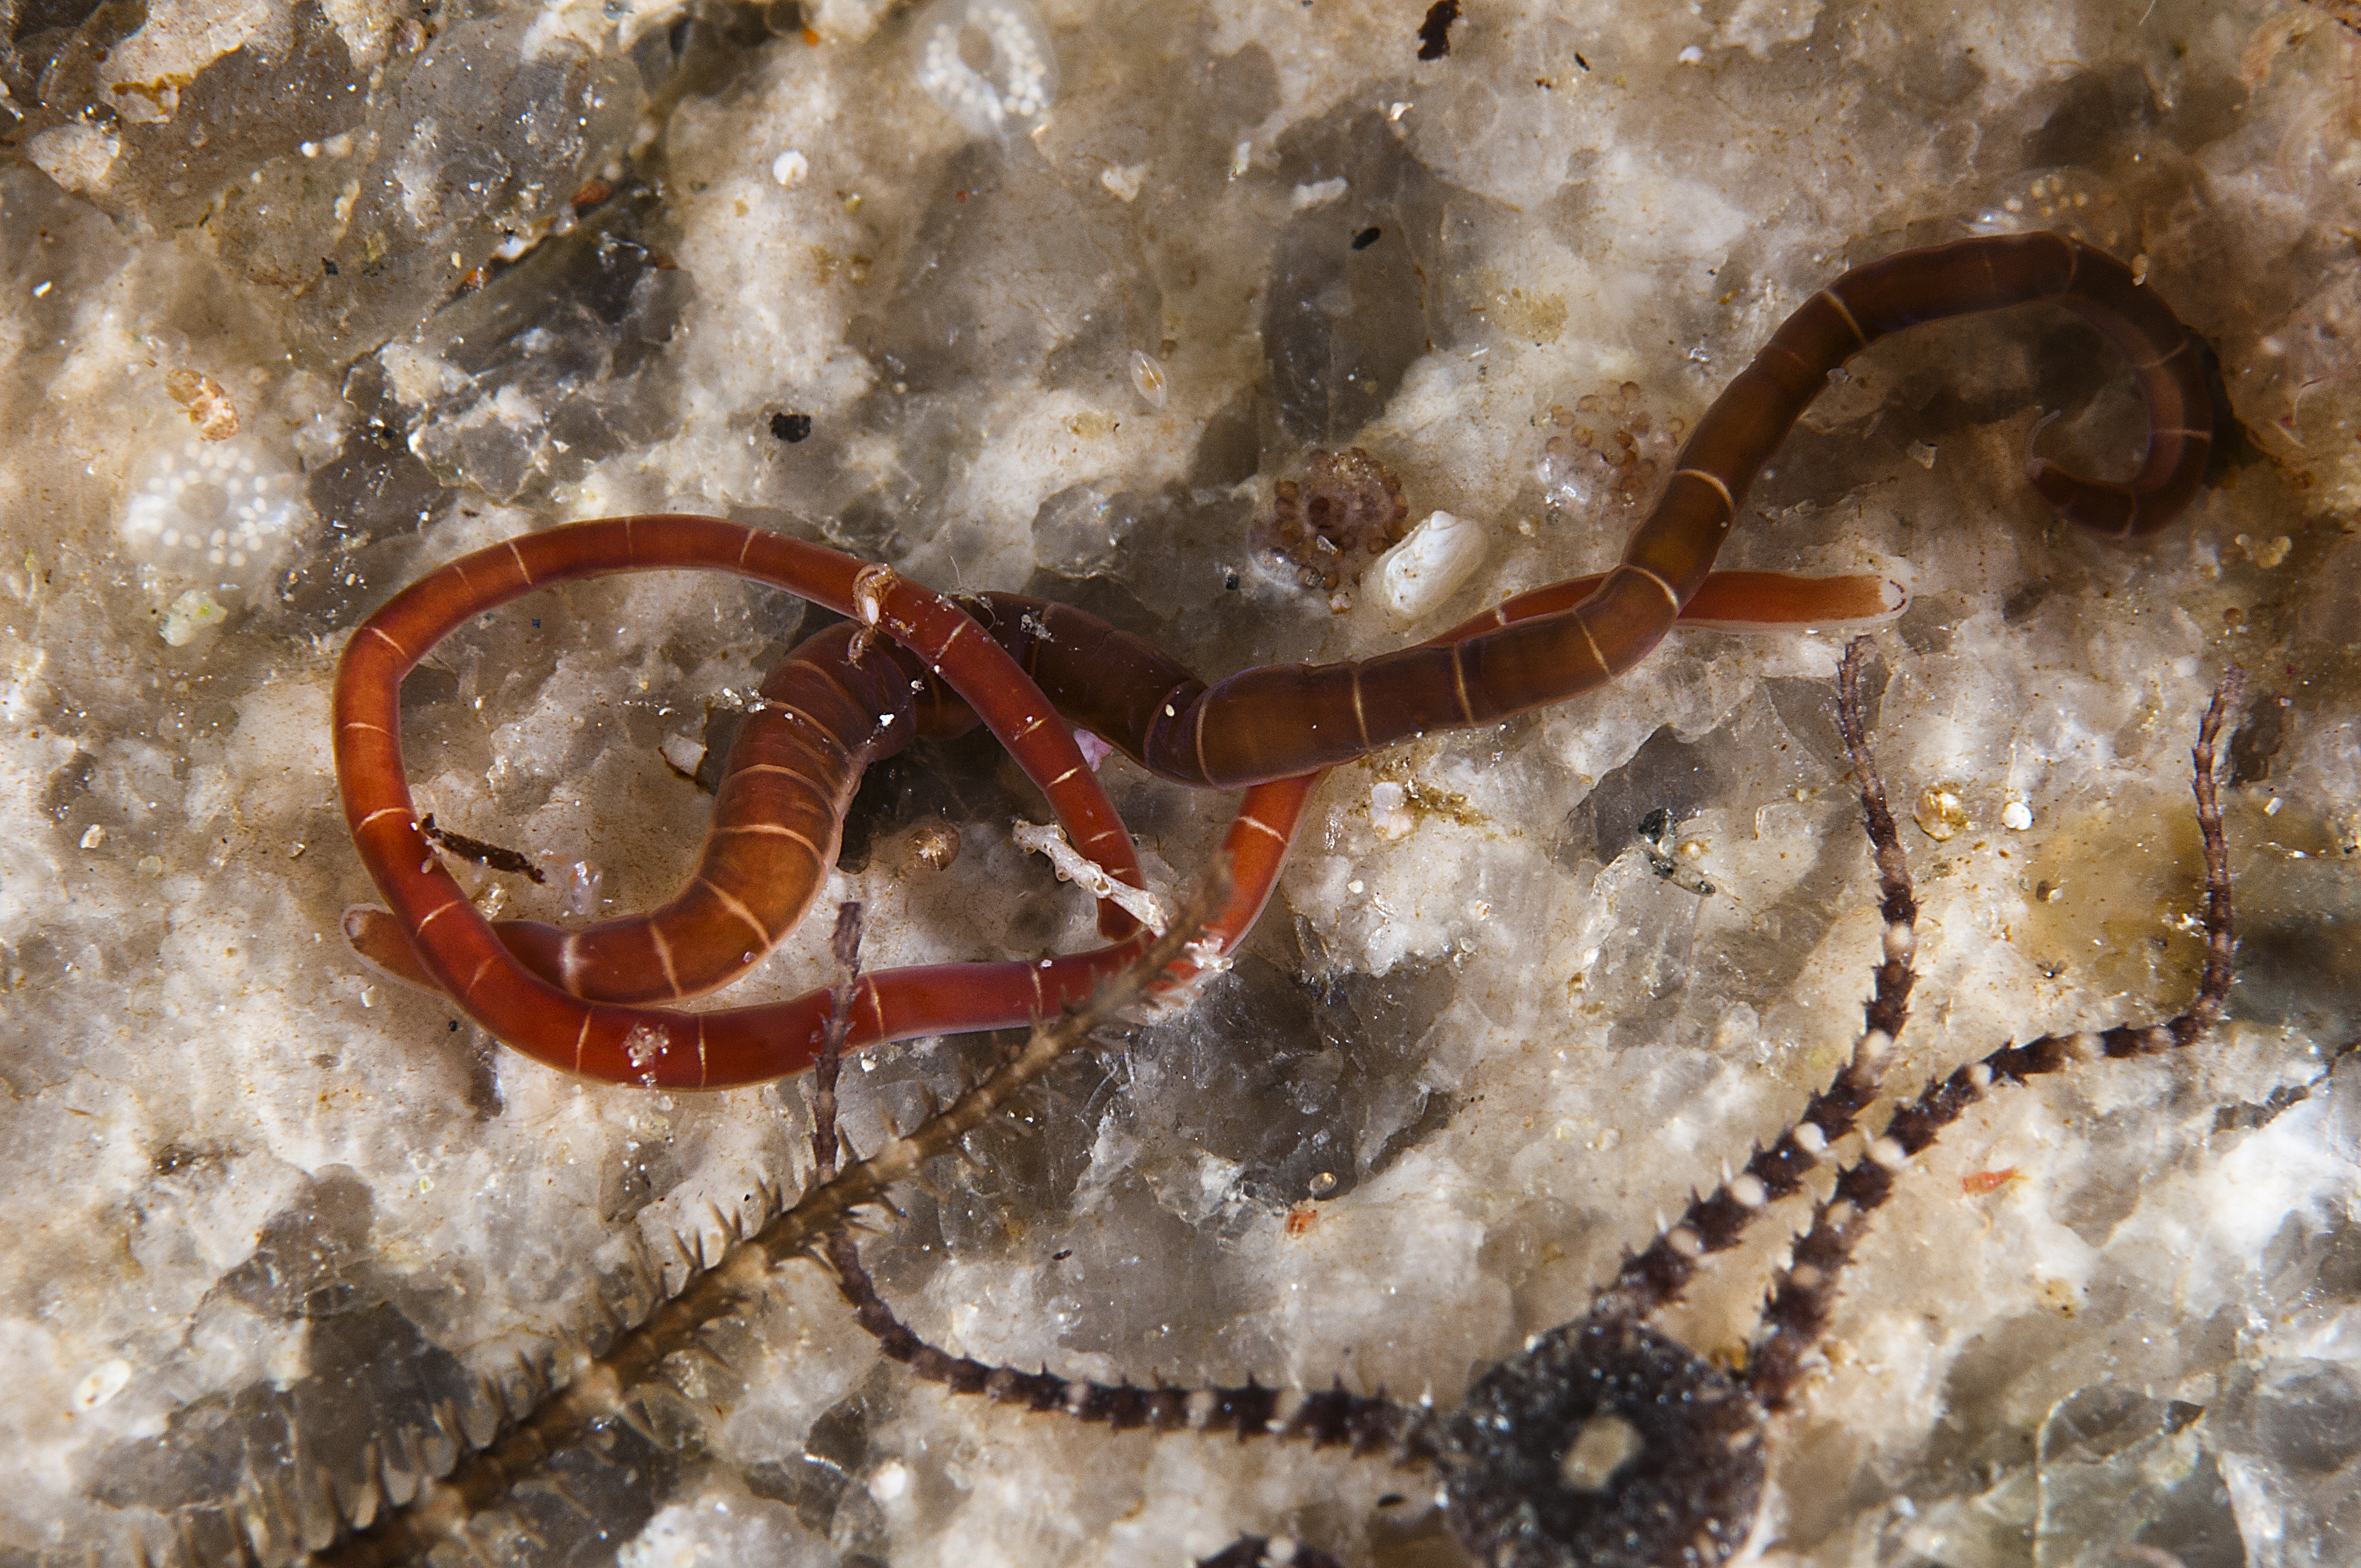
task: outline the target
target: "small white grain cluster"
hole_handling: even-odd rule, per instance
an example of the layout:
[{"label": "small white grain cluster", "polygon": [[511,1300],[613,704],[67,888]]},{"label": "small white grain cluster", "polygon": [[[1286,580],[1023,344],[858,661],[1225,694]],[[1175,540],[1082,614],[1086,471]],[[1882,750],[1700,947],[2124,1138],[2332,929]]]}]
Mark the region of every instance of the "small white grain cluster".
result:
[{"label": "small white grain cluster", "polygon": [[[1039,18],[1026,0],[935,0],[916,19],[912,32],[917,42],[917,79],[921,86],[973,134],[999,136],[1025,126],[1046,110],[1056,93],[1056,57]],[[983,70],[970,63],[971,52],[965,46],[972,35],[990,55]]]},{"label": "small white grain cluster", "polygon": [[210,588],[245,591],[272,576],[312,519],[300,475],[291,464],[259,442],[247,436],[209,442],[194,437],[155,450],[137,475],[119,528],[132,556],[170,576],[204,584]]}]

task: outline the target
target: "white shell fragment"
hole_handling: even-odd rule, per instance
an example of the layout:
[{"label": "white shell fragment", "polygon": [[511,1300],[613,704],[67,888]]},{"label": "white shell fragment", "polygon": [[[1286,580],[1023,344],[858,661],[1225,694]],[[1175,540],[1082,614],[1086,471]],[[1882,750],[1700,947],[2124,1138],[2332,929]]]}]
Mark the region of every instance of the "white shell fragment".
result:
[{"label": "white shell fragment", "polygon": [[1160,363],[1154,357],[1140,350],[1133,350],[1130,360],[1131,380],[1139,397],[1152,408],[1160,411],[1166,406],[1168,395],[1167,378]]},{"label": "white shell fragment", "polygon": [[1378,574],[1378,597],[1390,614],[1404,620],[1414,620],[1437,607],[1469,578],[1486,557],[1487,543],[1481,525],[1438,510],[1416,526],[1381,558]]}]

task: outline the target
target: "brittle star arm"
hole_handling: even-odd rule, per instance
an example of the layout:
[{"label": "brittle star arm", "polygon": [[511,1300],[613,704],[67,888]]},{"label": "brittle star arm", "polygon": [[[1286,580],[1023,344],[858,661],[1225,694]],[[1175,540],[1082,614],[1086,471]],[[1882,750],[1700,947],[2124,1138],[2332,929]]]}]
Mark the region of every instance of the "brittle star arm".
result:
[{"label": "brittle star arm", "polygon": [[2191,1045],[2207,1034],[2222,1016],[2233,978],[2234,912],[2226,844],[2214,775],[2214,750],[2223,720],[2237,706],[2245,674],[2235,664],[2225,671],[2203,716],[2192,758],[2192,782],[2205,865],[2205,956],[2196,994],[2187,1008],[2163,1023],[2143,1026],[2118,1025],[2103,1031],[2045,1035],[2023,1046],[2006,1046],[1933,1083],[1896,1112],[1865,1154],[1840,1171],[1833,1194],[1817,1206],[1811,1224],[1773,1288],[1763,1327],[1749,1359],[1749,1387],[1766,1409],[1779,1409],[1792,1399],[1835,1302],[1837,1277],[1849,1260],[1870,1215],[1892,1196],[1900,1171],[1997,1083],[2019,1083],[2079,1061],[2153,1055]]},{"label": "brittle star arm", "polygon": [[1227,869],[1217,863],[1168,931],[1153,940],[1132,965],[1105,981],[1088,999],[1034,1029],[1025,1047],[922,1124],[825,1179],[734,1245],[638,1324],[613,1324],[614,1338],[601,1354],[578,1343],[566,1345],[560,1390],[497,1442],[464,1458],[445,1479],[428,1484],[416,1502],[311,1559],[320,1568],[384,1568],[422,1560],[440,1541],[466,1539],[469,1520],[522,1480],[538,1473],[552,1456],[577,1444],[598,1421],[630,1416],[630,1398],[666,1357],[695,1343],[701,1331],[763,1290],[780,1264],[813,1254],[821,1239],[862,1207],[883,1201],[896,1184],[914,1179],[928,1161],[952,1152],[963,1137],[1007,1108],[1034,1082],[1139,1001],[1166,970],[1188,959],[1205,918],[1229,897]]},{"label": "brittle star arm", "polygon": [[[1448,1519],[1466,1548],[1483,1560],[1516,1568],[1719,1563],[1737,1550],[1755,1524],[1762,1497],[1766,1416],[1793,1393],[1802,1355],[1817,1337],[1861,1218],[1881,1201],[1864,1190],[1932,1141],[1949,1117],[1930,1112],[1932,1089],[1839,1175],[1838,1197],[1819,1206],[1771,1311],[1748,1377],[1735,1380],[1640,1321],[1677,1295],[1707,1234],[1727,1242],[1764,1204],[1746,1201],[1752,1168],[1693,1206],[1659,1245],[1629,1262],[1584,1318],[1542,1336],[1483,1377],[1449,1417],[1342,1391],[1303,1397],[1268,1415],[1270,1390],[1114,1387],[991,1366],[928,1345],[881,1300],[849,1237],[829,1245],[843,1292],[890,1356],[954,1390],[1121,1426],[1291,1436],[1433,1462],[1444,1473]],[[1907,1010],[1916,905],[1861,712],[1859,681],[1866,647],[1855,644],[1839,671],[1839,715],[1878,867],[1886,933],[1855,1061],[1772,1148],[1817,1164],[1816,1128],[1848,1130],[1876,1085]],[[2208,962],[2197,1002],[2169,1024],[2090,1036],[2083,1054],[2138,1055],[2189,1041],[2217,1015],[2228,981],[2232,905],[2210,754],[2236,685],[2227,680],[2202,728],[2194,783],[2206,846]],[[1954,1087],[2026,1074],[2002,1052],[1949,1080]],[[1259,1563],[1265,1542],[1245,1537],[1215,1563]],[[1241,1394],[1261,1401],[1241,1420],[1233,1403]],[[1814,1312],[1781,1311],[1808,1295]]]},{"label": "brittle star arm", "polygon": [[[1726,1513],[1751,1512],[1761,1467],[1716,1464],[1699,1431],[1723,1444],[1755,1442],[1760,1414],[1723,1378],[1676,1345],[1639,1327],[1638,1319],[1677,1296],[1702,1252],[1727,1246],[1773,1194],[1795,1190],[1828,1140],[1843,1135],[1875,1092],[1907,1010],[1916,901],[1860,711],[1859,672],[1869,650],[1866,638],[1850,647],[1839,670],[1839,711],[1880,873],[1886,933],[1864,1034],[1846,1071],[1807,1106],[1805,1120],[1708,1198],[1699,1199],[1655,1246],[1628,1261],[1587,1320],[1530,1347],[1521,1365],[1561,1351],[1594,1367],[1603,1354],[1629,1365],[1620,1378],[1646,1396],[1631,1407],[1637,1416],[1673,1411],[1643,1433],[1660,1461],[1603,1511],[1553,1519],[1534,1538],[1561,1543],[1598,1542],[1654,1510],[1666,1493],[1724,1498]],[[1455,1487],[1454,1523],[1472,1550],[1506,1542],[1539,1478],[1500,1462],[1500,1445],[1485,1438],[1530,1422],[1530,1409],[1473,1420],[1465,1409],[1447,1420],[1432,1409],[1335,1387],[1314,1393],[1260,1387],[1183,1388],[1096,1382],[993,1365],[935,1347],[905,1323],[878,1293],[849,1231],[829,1237],[825,1253],[857,1318],[888,1356],[956,1393],[981,1394],[997,1402],[1126,1429],[1278,1437],[1438,1464]],[[1212,1562],[1242,1564],[1261,1562],[1266,1541],[1246,1537]],[[1501,1395],[1499,1382],[1487,1379],[1470,1397],[1471,1407]],[[833,1077],[822,1071],[823,1104],[831,1117]],[[1675,1464],[1663,1455],[1686,1445],[1690,1456]]]},{"label": "brittle star arm", "polygon": [[[2196,1002],[2168,1024],[2039,1041],[1997,1053],[1956,1073],[1898,1113],[1861,1158],[1846,1167],[1782,1274],[1743,1375],[1735,1378],[1643,1323],[1631,1309],[1633,1296],[1676,1294],[1687,1272],[1625,1266],[1589,1315],[1542,1335],[1479,1379],[1450,1422],[1436,1461],[1444,1473],[1447,1519],[1470,1554],[1500,1568],[1654,1568],[1721,1563],[1740,1551],[1760,1523],[1768,1417],[1793,1400],[1838,1293],[1839,1277],[1869,1213],[1892,1193],[1894,1174],[1994,1081],[2017,1080],[2082,1057],[2145,1055],[2193,1041],[2218,1018],[2230,981],[2233,907],[2211,754],[2224,717],[2237,698],[2239,674],[2228,672],[2200,729],[2193,783],[2205,844],[2207,959]],[[1857,679],[1840,683],[1840,712],[1878,858],[1890,933],[1870,1021],[1894,1021],[1907,984],[1895,985],[1895,928],[1896,892],[1908,893],[1889,815],[1881,826],[1882,795],[1857,707]],[[1696,1216],[1717,1206],[1719,1191],[1670,1233],[1704,1231]],[[1806,1119],[1773,1146],[1777,1150],[1814,1122]],[[1685,1264],[1690,1246],[1671,1245],[1672,1264]]]},{"label": "brittle star arm", "polygon": [[1628,1256],[1593,1304],[1593,1315],[1642,1320],[1680,1297],[1703,1256],[1734,1247],[1764,1207],[1801,1190],[1805,1179],[1876,1097],[1906,1016],[1916,943],[1915,891],[1868,736],[1861,702],[1860,677],[1872,643],[1864,636],[1850,642],[1839,663],[1837,712],[1879,879],[1883,929],[1873,990],[1864,1007],[1864,1025],[1847,1065],[1828,1086],[1814,1093],[1795,1123],[1768,1146],[1758,1148],[1740,1173],[1691,1201],[1683,1214],[1643,1250]]}]

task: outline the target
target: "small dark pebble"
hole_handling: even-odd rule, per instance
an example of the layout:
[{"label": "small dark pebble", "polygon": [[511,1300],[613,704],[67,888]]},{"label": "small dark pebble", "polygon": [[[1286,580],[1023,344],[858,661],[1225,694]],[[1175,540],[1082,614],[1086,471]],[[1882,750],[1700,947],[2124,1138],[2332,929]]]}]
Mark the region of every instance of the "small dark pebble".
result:
[{"label": "small dark pebble", "polygon": [[791,444],[801,443],[811,434],[813,422],[808,414],[779,412],[773,415],[770,422],[771,432],[776,437]]},{"label": "small dark pebble", "polygon": [[1427,12],[1417,34],[1421,41],[1417,58],[1422,60],[1436,60],[1446,57],[1450,50],[1448,29],[1461,16],[1460,0],[1437,0]]}]

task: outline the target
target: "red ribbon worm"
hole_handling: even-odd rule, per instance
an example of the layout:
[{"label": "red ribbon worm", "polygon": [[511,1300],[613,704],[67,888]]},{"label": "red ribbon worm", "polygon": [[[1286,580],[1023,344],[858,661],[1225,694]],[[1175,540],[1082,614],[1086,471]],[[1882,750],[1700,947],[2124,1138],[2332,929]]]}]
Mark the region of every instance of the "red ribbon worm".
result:
[{"label": "red ribbon worm", "polygon": [[[2130,358],[2149,415],[2147,455],[2129,482],[2090,481],[2029,455],[2027,479],[2060,515],[2114,539],[2153,532],[2186,506],[2202,479],[2214,415],[2202,357],[2186,328],[2118,261],[2062,235],[1983,237],[1898,255],[1846,273],[1795,313],[1708,410],[1684,446],[1664,493],[1612,571],[1525,593],[1418,646],[1354,663],[1249,669],[1210,686],[1150,645],[1080,611],[1007,595],[983,595],[967,609],[824,547],[710,519],[664,515],[569,524],[465,556],[405,589],[355,632],[339,669],[335,705],[336,767],[356,845],[391,911],[355,908],[345,924],[356,949],[399,977],[445,992],[491,1033],[549,1064],[609,1080],[711,1089],[777,1077],[810,1064],[829,1004],[824,992],[765,1006],[687,1014],[643,1003],[694,995],[732,980],[797,922],[823,884],[861,770],[920,733],[951,733],[981,717],[1044,792],[1080,848],[1123,882],[1139,884],[1130,839],[1058,717],[1099,735],[1160,775],[1189,784],[1249,788],[1226,839],[1235,891],[1206,935],[1215,952],[1242,939],[1271,894],[1308,795],[1323,769],[1428,730],[1488,723],[1593,689],[1643,657],[1676,620],[1747,626],[1865,623],[1898,612],[1901,594],[1884,579],[1713,571],[1713,562],[1754,477],[1834,369],[1877,337],[1916,323],[2048,298],[2084,316]],[[435,860],[412,811],[398,743],[400,679],[449,630],[533,588],[625,570],[716,569],[785,587],[859,621],[808,640],[769,680],[728,762],[698,869],[683,893],[658,911],[572,932],[531,922],[486,923]],[[1107,948],[1052,959],[913,968],[862,978],[851,1044],[1025,1024],[1081,995],[1143,947],[1126,916],[1102,906]]]}]

